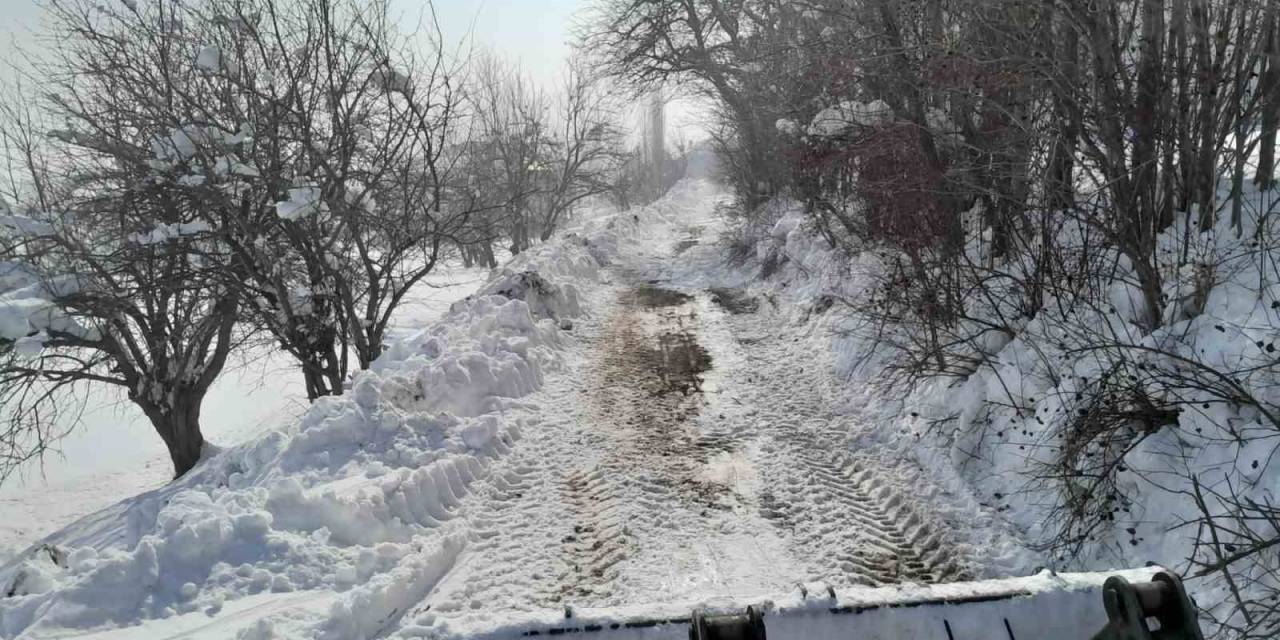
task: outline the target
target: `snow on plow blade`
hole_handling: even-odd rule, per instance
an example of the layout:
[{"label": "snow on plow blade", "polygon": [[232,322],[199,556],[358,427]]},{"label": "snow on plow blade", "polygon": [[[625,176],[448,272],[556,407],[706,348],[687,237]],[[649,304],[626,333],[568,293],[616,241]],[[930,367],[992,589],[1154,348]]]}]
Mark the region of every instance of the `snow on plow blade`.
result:
[{"label": "snow on plow blade", "polygon": [[[821,584],[800,585],[793,593],[747,600],[586,609],[573,609],[486,616],[461,623],[457,628],[441,629],[446,637],[491,640],[526,637],[570,636],[593,640],[1086,640],[1129,639],[1202,640],[1194,615],[1176,576],[1159,567],[1100,573],[1042,573],[1029,577],[931,585],[833,589]],[[1152,626],[1147,619],[1158,618]]]}]

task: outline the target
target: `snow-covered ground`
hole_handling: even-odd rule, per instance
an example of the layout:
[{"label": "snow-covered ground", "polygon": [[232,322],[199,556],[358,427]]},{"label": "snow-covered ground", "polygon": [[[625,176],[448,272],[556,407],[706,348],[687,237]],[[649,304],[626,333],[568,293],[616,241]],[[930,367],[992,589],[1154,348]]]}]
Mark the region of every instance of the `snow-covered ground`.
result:
[{"label": "snow-covered ground", "polygon": [[[761,280],[757,263],[727,267],[720,242],[725,223],[713,214],[724,193],[712,183],[688,179],[655,204],[624,213],[597,212],[550,241],[516,258],[437,321],[427,315],[402,324],[402,338],[340,398],[327,398],[206,460],[188,476],[86,516],[0,568],[0,585],[18,595],[0,600],[0,637],[188,638],[337,638],[477,636],[528,628],[581,611],[594,620],[697,604],[719,606],[773,599],[778,610],[832,607],[824,592],[850,608],[942,594],[909,584],[1035,574],[1041,562],[993,509],[983,504],[949,466],[930,467],[901,447],[867,388],[840,379],[842,319],[821,302],[826,281],[795,269]],[[1047,574],[999,589],[1062,592],[1014,616],[1021,637],[1062,638],[1102,623],[1100,605],[1095,578],[1056,578]],[[929,623],[983,629],[971,616],[944,611],[915,615],[858,616],[871,638]],[[946,595],[980,597],[991,584],[951,587]],[[811,246],[810,259],[836,260]]]},{"label": "snow-covered ground", "polygon": [[[172,478],[172,467],[161,441],[135,406],[105,389],[90,396],[79,422],[43,461],[33,461],[0,487],[0,563],[24,549],[38,539],[123,498],[163,486]],[[207,439],[219,446],[232,446],[300,417],[307,407],[302,383],[287,355],[264,348],[230,364],[227,373],[215,383],[205,403],[202,419]],[[451,264],[430,275],[401,306],[394,321],[396,328],[428,325],[444,315],[452,303],[473,293],[488,277],[488,270]]]}]

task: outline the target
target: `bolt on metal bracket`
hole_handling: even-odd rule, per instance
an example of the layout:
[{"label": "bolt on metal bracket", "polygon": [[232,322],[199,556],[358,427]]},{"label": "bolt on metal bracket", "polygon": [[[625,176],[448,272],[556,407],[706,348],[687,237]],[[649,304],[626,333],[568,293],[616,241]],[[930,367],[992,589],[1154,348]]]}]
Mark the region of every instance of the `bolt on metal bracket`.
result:
[{"label": "bolt on metal bracket", "polygon": [[[1184,589],[1180,578],[1171,572],[1158,572],[1149,583],[1132,584],[1120,576],[1112,576],[1105,581],[1103,588],[1104,606],[1110,622],[1094,636],[1091,640],[1204,640],[1196,615],[1196,609]],[[1148,619],[1155,619],[1156,629],[1152,629]]]},{"label": "bolt on metal bracket", "polygon": [[766,640],[766,633],[762,615],[755,607],[748,607],[744,613],[708,616],[701,610],[693,611],[689,632],[689,640]]}]

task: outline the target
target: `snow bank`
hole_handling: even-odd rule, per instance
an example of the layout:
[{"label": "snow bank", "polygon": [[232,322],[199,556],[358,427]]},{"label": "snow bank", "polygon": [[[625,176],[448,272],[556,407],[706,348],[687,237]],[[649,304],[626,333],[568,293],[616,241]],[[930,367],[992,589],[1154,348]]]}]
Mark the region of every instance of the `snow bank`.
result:
[{"label": "snow bank", "polygon": [[[849,392],[876,417],[877,427],[854,435],[851,445],[860,450],[884,449],[915,458],[953,497],[1012,525],[1031,545],[1047,543],[1056,530],[1046,524],[1065,487],[1057,481],[1035,482],[1058,462],[1062,444],[1076,424],[1074,418],[1100,400],[1098,379],[1117,363],[1116,356],[1087,356],[1090,336],[1109,335],[1140,350],[1160,351],[1225,371],[1238,371],[1239,391],[1269,406],[1280,406],[1280,368],[1275,367],[1280,333],[1280,284],[1258,256],[1257,238],[1274,238],[1280,230],[1273,215],[1260,233],[1253,218],[1238,236],[1224,214],[1219,228],[1189,237],[1193,266],[1175,272],[1187,228],[1195,229],[1195,214],[1182,214],[1158,240],[1167,304],[1161,328],[1147,335],[1141,328],[1142,299],[1131,264],[1119,254],[1100,261],[1118,265],[1102,305],[1050,299],[1043,307],[1067,311],[1024,320],[1014,338],[995,332],[975,349],[986,361],[966,378],[937,380],[907,393],[883,394],[879,379],[892,354],[860,331],[858,307],[868,299],[883,267],[873,251],[847,256],[833,250],[809,227],[799,205],[781,201],[770,204],[771,232],[760,240],[743,282],[756,280],[766,264],[774,270],[764,283],[751,284],[757,293],[787,301],[797,322],[811,322],[812,330],[835,354],[838,374],[849,378]],[[1246,402],[1224,402],[1220,389],[1151,389],[1186,408],[1150,434],[1135,429],[1126,442],[1114,496],[1094,496],[1098,504],[1108,503],[1112,514],[1074,554],[1037,560],[1065,571],[1159,563],[1184,572],[1195,548],[1196,527],[1177,525],[1200,517],[1191,498],[1193,475],[1215,489],[1234,488],[1243,499],[1268,504],[1280,489],[1280,462],[1276,461],[1275,427]],[[1190,581],[1188,587],[1204,604],[1228,601],[1229,589],[1216,575]],[[1132,366],[1173,370],[1182,365],[1153,354]],[[1084,231],[1067,224],[1058,243],[1069,248]],[[1035,559],[1011,557],[1003,568],[1012,572]],[[1226,507],[1211,500],[1211,510],[1221,516]],[[1267,210],[1254,202],[1243,207],[1246,212]],[[1263,197],[1247,190],[1246,198]]]},{"label": "snow bank", "polygon": [[537,271],[516,271],[507,269],[502,271],[499,277],[489,282],[477,292],[477,296],[493,295],[525,301],[537,317],[557,319],[563,317],[572,317],[581,314],[578,290],[571,285],[557,285],[542,277]]},{"label": "snow bank", "polygon": [[[222,619],[228,627],[220,636],[353,638],[374,636],[430,591],[472,539],[458,511],[475,481],[539,422],[528,398],[542,387],[547,372],[559,366],[566,339],[560,324],[585,312],[577,286],[595,281],[601,263],[652,211],[631,213],[599,216],[515,258],[476,294],[454,305],[442,320],[394,342],[369,370],[356,373],[345,396],[319,399],[298,422],[210,456],[184,478],[80,520],[0,566],[0,603],[0,637],[42,637],[92,629],[107,630],[134,625],[167,633],[199,626],[193,620]],[[37,311],[4,318],[3,335],[21,337],[44,325]],[[292,191],[284,215],[306,209],[314,199],[304,189]],[[185,230],[164,228],[145,236],[160,241]],[[26,285],[20,273],[0,271],[0,276]]]},{"label": "snow bank", "polygon": [[[267,591],[313,590],[350,592],[334,604],[325,628],[367,628],[377,600],[387,598],[386,585],[372,578],[411,562],[421,590],[431,586],[422,567],[446,565],[466,543],[449,525],[453,510],[494,457],[500,456],[520,434],[517,399],[536,390],[560,340],[554,323],[534,321],[525,302],[488,296],[454,313],[432,329],[395,348],[369,371],[356,375],[350,394],[319,400],[298,424],[210,458],[181,482],[129,501],[113,517],[78,523],[49,539],[71,559],[65,568],[36,557],[12,563],[0,570],[0,584],[25,596],[0,600],[0,635],[125,624],[137,618],[161,618],[198,611],[215,614],[226,600]],[[331,637],[353,637],[340,630]]]},{"label": "snow bank", "polygon": [[538,245],[516,256],[474,295],[453,305],[455,310],[462,308],[483,296],[493,295],[526,301],[535,317],[552,319],[569,318],[582,314],[581,292],[575,283],[598,283],[600,268],[611,263],[620,252],[628,249],[640,229],[668,223],[671,210],[684,206],[681,201],[709,196],[706,183],[699,181],[685,181],[676,185],[663,199],[648,206],[607,215],[593,216],[568,229],[553,242]]},{"label": "snow bank", "polygon": [[[996,505],[1034,541],[1045,542],[1060,529],[1046,525],[1064,500],[1065,482],[1034,484],[1060,461],[1063,448],[1095,406],[1107,407],[1110,372],[1134,376],[1153,397],[1180,407],[1175,416],[1147,431],[1136,426],[1114,434],[1122,449],[1105,451],[1093,442],[1083,456],[1116,456],[1115,485],[1089,502],[1105,522],[1081,542],[1078,553],[1050,559],[1059,567],[1076,568],[1157,562],[1185,571],[1198,550],[1196,526],[1179,526],[1202,516],[1194,503],[1192,478],[1199,478],[1208,491],[1236,491],[1245,502],[1269,503],[1280,488],[1280,463],[1275,462],[1275,427],[1243,398],[1250,397],[1268,407],[1280,406],[1280,370],[1274,364],[1280,325],[1280,285],[1257,251],[1255,238],[1275,238],[1280,226],[1258,231],[1252,219],[1238,237],[1224,214],[1219,228],[1187,237],[1193,264],[1174,272],[1185,231],[1196,223],[1184,213],[1158,240],[1167,304],[1160,328],[1148,334],[1141,328],[1143,304],[1131,263],[1121,257],[1103,305],[1048,300],[1045,306],[1070,309],[1065,315],[1040,314],[1025,325],[1014,339],[988,346],[988,362],[957,386],[936,384],[920,390],[904,407],[920,416],[909,424],[918,432],[923,421],[955,414],[955,426],[931,441],[927,456],[960,472],[986,502]],[[1208,608],[1232,600],[1231,589],[1217,573],[1189,582],[1188,589]],[[1177,378],[1206,372],[1201,366],[1228,373],[1238,401],[1226,401],[1211,385],[1171,384]],[[1092,351],[1101,334],[1135,347],[1124,351]],[[1214,517],[1225,517],[1228,507],[1210,496],[1206,504]],[[1242,587],[1246,599],[1268,593],[1258,582]],[[1247,544],[1224,531],[1225,548]],[[1255,570],[1251,559],[1235,567],[1246,574]]]}]

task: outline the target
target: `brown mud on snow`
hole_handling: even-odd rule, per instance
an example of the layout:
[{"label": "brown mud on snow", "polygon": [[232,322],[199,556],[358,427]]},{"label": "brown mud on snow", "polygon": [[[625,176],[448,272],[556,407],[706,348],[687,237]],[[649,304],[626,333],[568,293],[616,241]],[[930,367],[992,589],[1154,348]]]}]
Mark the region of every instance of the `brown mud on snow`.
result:
[{"label": "brown mud on snow", "polygon": [[[933,583],[970,577],[939,524],[919,517],[877,468],[830,447],[843,436],[843,421],[828,415],[817,394],[794,394],[780,406],[772,390],[804,380],[807,387],[820,388],[818,374],[799,363],[775,370],[776,377],[735,390],[764,416],[754,429],[727,423],[724,415],[704,415],[710,408],[704,393],[724,393],[726,372],[717,372],[714,387],[704,381],[717,364],[699,341],[705,330],[701,314],[713,292],[696,297],[651,282],[622,290],[603,323],[578,386],[585,430],[576,445],[589,452],[559,473],[557,488],[572,517],[572,530],[560,540],[560,556],[568,570],[556,576],[558,587],[552,602],[611,603],[631,588],[628,576],[671,554],[667,537],[702,530],[701,540],[735,535],[722,525],[752,518],[790,542],[796,556],[813,565],[813,577],[844,584],[879,585],[907,582]],[[745,292],[720,296],[746,313]],[[723,473],[742,474],[727,482]]]},{"label": "brown mud on snow", "polygon": [[[648,391],[651,397],[676,392],[688,396],[702,390],[702,374],[711,369],[712,363],[710,355],[697,341],[694,331],[698,321],[692,303],[693,297],[677,291],[646,285],[629,290],[621,296],[620,312],[612,316],[606,338],[615,340],[607,349],[612,349],[616,355],[625,356],[626,368],[613,371],[615,375],[628,377],[639,387]],[[640,336],[635,330],[642,327],[649,329]],[[614,364],[625,364],[620,358]]]},{"label": "brown mud on snow", "polygon": [[711,297],[712,302],[733,314],[748,314],[757,312],[759,308],[759,299],[748,294],[741,289],[713,288],[707,290]]},{"label": "brown mud on snow", "polygon": [[[620,301],[624,309],[635,310],[658,309],[669,307],[675,307],[688,304],[693,301],[693,297],[680,292],[651,285],[643,285],[623,292],[620,297]],[[695,319],[691,309],[686,313],[681,314],[690,320]]]},{"label": "brown mud on snow", "polygon": [[703,471],[709,457],[731,449],[734,443],[702,435],[694,421],[706,405],[702,395],[704,374],[713,368],[712,358],[697,339],[699,321],[693,296],[652,285],[642,285],[623,291],[600,336],[582,391],[592,427],[592,449],[605,452],[597,463],[568,475],[561,490],[565,499],[576,508],[575,534],[564,541],[564,548],[575,570],[565,583],[573,585],[565,594],[579,596],[607,594],[615,565],[635,552],[636,541],[617,517],[619,500],[638,502],[643,511],[662,518],[674,511],[695,514],[723,508],[720,498],[726,487],[706,482]]}]

